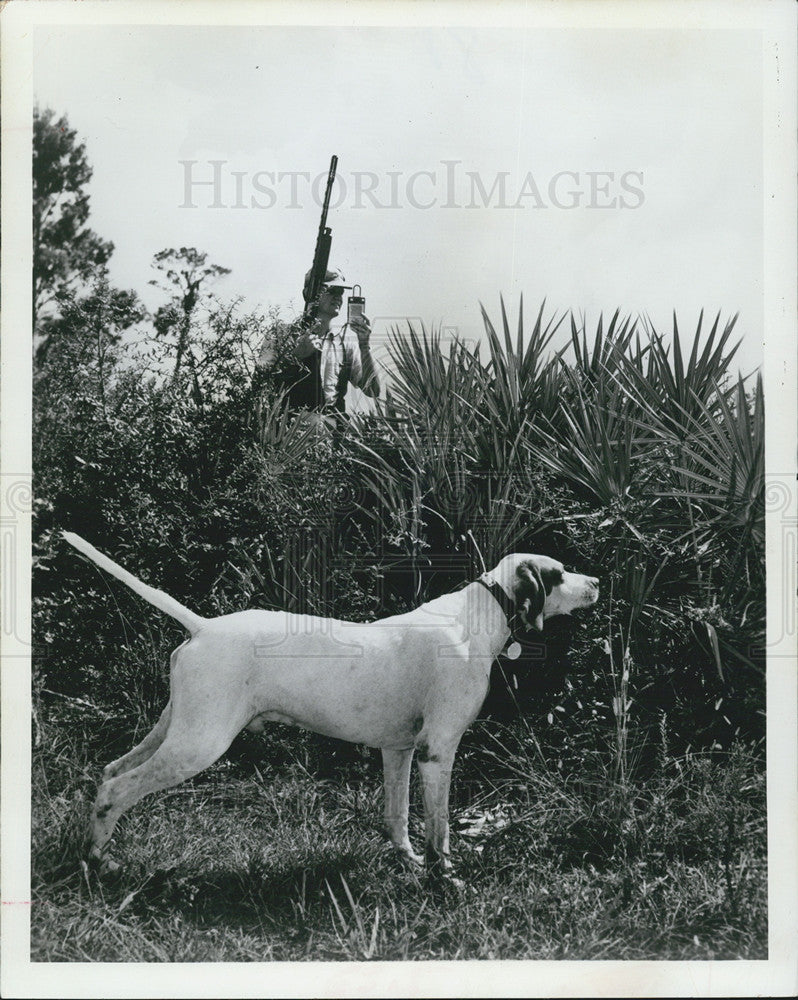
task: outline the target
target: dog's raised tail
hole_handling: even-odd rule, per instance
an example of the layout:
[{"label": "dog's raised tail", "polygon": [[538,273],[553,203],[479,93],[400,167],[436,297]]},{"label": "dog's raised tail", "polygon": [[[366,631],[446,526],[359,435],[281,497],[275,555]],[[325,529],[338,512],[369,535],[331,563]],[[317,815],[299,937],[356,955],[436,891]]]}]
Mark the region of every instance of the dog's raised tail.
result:
[{"label": "dog's raised tail", "polygon": [[207,620],[196,614],[165,593],[144,583],[99,551],[95,547],[73,532],[64,531],[63,536],[68,542],[100,567],[124,583],[141,597],[182,624],[193,636]]}]

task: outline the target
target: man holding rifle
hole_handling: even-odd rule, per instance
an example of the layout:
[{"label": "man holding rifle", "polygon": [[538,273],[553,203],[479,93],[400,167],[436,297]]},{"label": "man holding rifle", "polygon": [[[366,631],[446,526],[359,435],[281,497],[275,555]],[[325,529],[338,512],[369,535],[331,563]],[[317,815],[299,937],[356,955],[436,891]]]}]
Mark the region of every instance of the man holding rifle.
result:
[{"label": "man holding rifle", "polygon": [[380,386],[370,348],[371,325],[365,316],[356,316],[341,326],[332,325],[342,309],[344,290],[352,288],[338,270],[325,270],[320,288],[316,296],[312,287],[313,272],[312,268],[306,275],[303,292],[306,302],[306,320],[295,346],[295,358],[309,370],[308,378],[312,381],[311,394],[305,393],[306,406],[328,412],[345,414],[345,399],[348,382],[359,388],[367,395],[373,397],[379,394]]},{"label": "man holding rifle", "polygon": [[312,267],[306,274],[303,288],[304,314],[299,323],[299,335],[294,347],[294,359],[300,372],[288,391],[292,406],[301,406],[344,417],[347,387],[350,382],[371,397],[379,395],[380,387],[369,345],[371,331],[369,321],[363,314],[364,299],[360,296],[350,298],[347,322],[341,326],[332,326],[341,311],[344,290],[354,288],[347,284],[340,271],[329,269],[332,230],[326,225],[332,187],[337,167],[337,156],[332,156],[328,176]]}]

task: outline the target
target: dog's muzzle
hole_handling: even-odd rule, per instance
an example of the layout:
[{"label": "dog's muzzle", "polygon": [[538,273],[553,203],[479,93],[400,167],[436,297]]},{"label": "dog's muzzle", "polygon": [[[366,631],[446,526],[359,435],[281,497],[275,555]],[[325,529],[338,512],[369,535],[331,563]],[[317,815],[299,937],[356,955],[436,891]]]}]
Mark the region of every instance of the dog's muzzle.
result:
[{"label": "dog's muzzle", "polygon": [[598,602],[600,594],[599,589],[599,582],[598,578],[585,577],[584,600],[584,606],[587,607],[591,606]]}]

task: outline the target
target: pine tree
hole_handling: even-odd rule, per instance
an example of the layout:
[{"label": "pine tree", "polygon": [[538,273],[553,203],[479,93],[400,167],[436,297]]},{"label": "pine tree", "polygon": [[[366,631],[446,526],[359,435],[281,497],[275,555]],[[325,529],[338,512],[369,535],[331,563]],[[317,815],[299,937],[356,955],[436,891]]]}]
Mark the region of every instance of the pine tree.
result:
[{"label": "pine tree", "polygon": [[94,173],[87,160],[85,144],[79,142],[65,115],[57,119],[52,109],[34,109],[33,136],[33,285],[32,308],[33,331],[41,351],[46,351],[44,344],[66,298],[77,293],[94,279],[102,275],[114,248],[111,242],[103,240],[87,225],[90,209],[86,186]]}]

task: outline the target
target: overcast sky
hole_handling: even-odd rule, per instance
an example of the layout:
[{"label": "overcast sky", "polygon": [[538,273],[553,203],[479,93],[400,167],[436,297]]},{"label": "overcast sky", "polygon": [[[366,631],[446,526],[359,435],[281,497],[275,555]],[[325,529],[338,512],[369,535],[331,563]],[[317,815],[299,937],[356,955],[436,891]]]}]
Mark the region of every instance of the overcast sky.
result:
[{"label": "overcast sky", "polygon": [[479,300],[497,317],[500,292],[514,314],[522,291],[529,312],[545,297],[551,311],[586,311],[590,328],[600,312],[646,313],[666,329],[674,308],[684,328],[693,328],[701,308],[727,317],[739,310],[745,371],[760,363],[762,346],[762,104],[760,35],[750,30],[594,30],[513,28],[113,27],[37,27],[34,39],[34,93],[40,104],[65,114],[86,144],[94,175],[91,186],[93,229],[117,246],[110,270],[115,283],[136,289],[153,308],[164,294],[148,286],[153,254],[166,247],[195,246],[233,272],[216,287],[220,295],[243,295],[249,306],[299,307],[303,273],[310,266],[319,218],[318,196],[332,153],[339,156],[339,183],[328,222],[333,228],[332,262],[362,286],[378,340],[389,322],[410,316],[455,329],[470,340],[480,336]]}]

